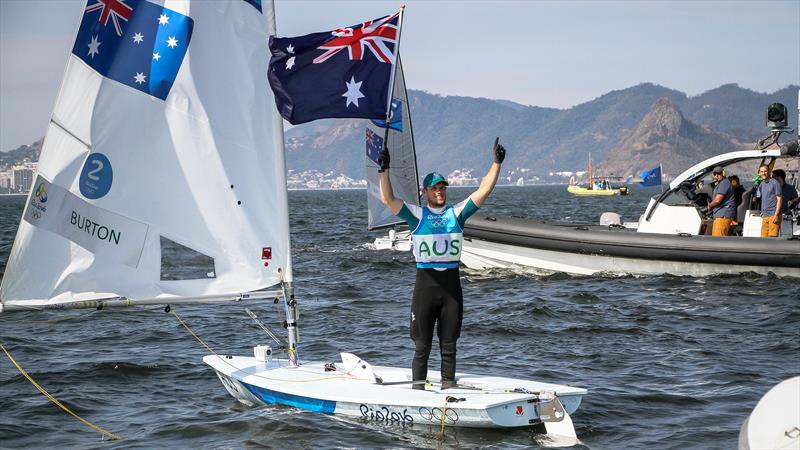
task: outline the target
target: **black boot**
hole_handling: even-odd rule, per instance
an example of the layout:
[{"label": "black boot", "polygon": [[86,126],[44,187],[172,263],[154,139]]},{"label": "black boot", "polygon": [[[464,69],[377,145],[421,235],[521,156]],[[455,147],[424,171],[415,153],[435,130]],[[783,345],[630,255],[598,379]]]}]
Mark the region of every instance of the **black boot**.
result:
[{"label": "black boot", "polygon": [[[431,343],[419,340],[415,341],[415,354],[412,363],[412,381],[425,381],[427,378],[428,360],[431,349]],[[415,389],[424,390],[425,386],[423,382],[412,386]]]},{"label": "black boot", "polygon": [[450,387],[455,387],[456,357],[456,344],[454,341],[440,342],[441,360],[441,375],[442,385],[444,389],[445,382],[452,382],[453,386]]},{"label": "black boot", "polygon": [[455,380],[443,379],[442,378],[441,384],[441,388],[442,390],[456,388],[457,384]]}]

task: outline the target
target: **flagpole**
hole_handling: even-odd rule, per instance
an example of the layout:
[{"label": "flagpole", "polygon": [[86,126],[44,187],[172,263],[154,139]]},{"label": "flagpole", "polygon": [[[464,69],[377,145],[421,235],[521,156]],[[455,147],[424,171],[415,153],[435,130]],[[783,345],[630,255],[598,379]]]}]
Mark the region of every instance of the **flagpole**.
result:
[{"label": "flagpole", "polygon": [[391,117],[391,107],[397,67],[397,62],[399,58],[399,50],[402,26],[402,22],[405,4],[401,4],[399,12],[398,25],[397,42],[395,50],[394,60],[392,63],[392,71],[388,93],[384,137],[384,149],[386,149],[388,145],[389,124]]},{"label": "flagpole", "polygon": [[386,119],[386,124],[388,125],[390,119],[391,107],[397,67],[397,60],[399,57],[399,50],[402,27],[402,22],[405,4],[401,4],[399,14],[398,23],[397,44],[395,50],[395,57],[392,63],[392,74],[390,80],[387,102]]}]

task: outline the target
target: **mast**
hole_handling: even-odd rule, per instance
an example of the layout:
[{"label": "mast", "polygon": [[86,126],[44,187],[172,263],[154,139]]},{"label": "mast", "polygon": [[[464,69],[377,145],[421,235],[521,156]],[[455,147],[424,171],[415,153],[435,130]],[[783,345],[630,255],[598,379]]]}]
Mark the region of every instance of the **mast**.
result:
[{"label": "mast", "polygon": [[[286,164],[285,151],[281,151],[278,158],[283,168],[283,177],[282,184],[284,188],[283,203],[280,207],[283,211],[275,213],[284,219],[287,232],[287,252],[286,267],[280,271],[286,318],[285,326],[288,336],[288,344],[287,353],[290,365],[298,366],[297,344],[299,340],[299,335],[297,323],[297,303],[294,296],[292,262],[289,227],[288,198],[285,175],[286,171]],[[276,110],[271,121],[273,145],[279,148],[284,149],[284,137],[283,120]],[[266,0],[264,7],[264,14],[267,24],[267,32],[269,36],[277,36],[274,0]]]},{"label": "mast", "polygon": [[593,171],[591,155],[589,152],[588,176],[589,186],[589,190],[593,189]]},{"label": "mast", "polygon": [[[416,194],[415,198],[417,207],[421,205],[421,191],[419,185],[419,180],[418,161],[417,161],[412,123],[410,103],[408,101],[407,89],[403,69],[400,73],[405,91],[404,99],[407,106],[406,110],[408,115],[408,125],[412,148],[414,149],[414,170],[415,174],[414,178],[416,187]],[[398,64],[401,64],[400,61],[399,51],[397,52]],[[399,44],[399,38],[398,40],[398,46]],[[798,127],[800,130],[800,125]],[[800,91],[799,96],[800,98]],[[800,112],[800,105],[799,110]]]}]

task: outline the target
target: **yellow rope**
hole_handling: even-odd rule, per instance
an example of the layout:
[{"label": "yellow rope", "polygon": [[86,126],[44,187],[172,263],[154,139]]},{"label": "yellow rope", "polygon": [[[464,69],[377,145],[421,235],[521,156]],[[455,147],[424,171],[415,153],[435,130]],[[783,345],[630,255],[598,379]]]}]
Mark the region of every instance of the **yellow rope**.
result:
[{"label": "yellow rope", "polygon": [[211,353],[218,357],[220,356],[197,335],[182,319],[173,308],[172,313],[176,318],[193,337],[200,343]]},{"label": "yellow rope", "polygon": [[444,408],[442,415],[441,424],[441,431],[442,437],[444,437],[445,427],[445,421],[446,415],[448,408],[448,401],[446,400]]},{"label": "yellow rope", "polygon": [[113,440],[122,440],[122,438],[95,425],[82,418],[70,410],[48,392],[34,380],[29,375],[16,361],[0,342],[0,347],[5,353],[9,359],[24,377],[52,402],[63,410],[82,422],[104,435],[107,436]]}]

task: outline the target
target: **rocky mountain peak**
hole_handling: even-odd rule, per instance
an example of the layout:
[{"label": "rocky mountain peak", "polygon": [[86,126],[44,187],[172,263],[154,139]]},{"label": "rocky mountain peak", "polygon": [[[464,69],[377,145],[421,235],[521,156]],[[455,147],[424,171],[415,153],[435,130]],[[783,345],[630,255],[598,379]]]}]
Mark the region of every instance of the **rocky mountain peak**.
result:
[{"label": "rocky mountain peak", "polygon": [[743,144],[731,136],[709,130],[686,119],[678,107],[667,98],[661,98],[653,104],[648,112],[636,126],[609,152],[599,169],[623,176],[637,174],[642,170],[661,164],[666,172],[674,175],[684,169],[710,156],[738,149]]},{"label": "rocky mountain peak", "polygon": [[662,97],[654,103],[649,111],[640,122],[631,134],[643,137],[647,137],[646,141],[652,142],[654,138],[676,137],[680,132],[685,119],[683,115],[676,105],[668,97]]}]

